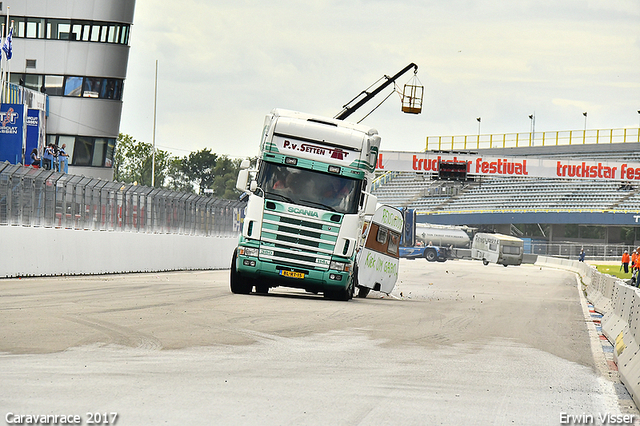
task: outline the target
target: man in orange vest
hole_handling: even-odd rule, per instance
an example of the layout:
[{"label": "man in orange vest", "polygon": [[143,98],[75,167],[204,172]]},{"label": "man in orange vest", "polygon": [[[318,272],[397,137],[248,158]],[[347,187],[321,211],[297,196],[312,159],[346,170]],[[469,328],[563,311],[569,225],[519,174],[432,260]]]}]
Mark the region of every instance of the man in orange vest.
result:
[{"label": "man in orange vest", "polygon": [[630,257],[627,250],[625,250],[622,256],[621,262],[624,269],[625,274],[628,274],[629,270],[628,268],[629,268]]},{"label": "man in orange vest", "polygon": [[638,271],[640,270],[640,247],[638,247],[632,254],[631,258],[632,272],[632,284],[637,286],[638,285],[637,280]]}]

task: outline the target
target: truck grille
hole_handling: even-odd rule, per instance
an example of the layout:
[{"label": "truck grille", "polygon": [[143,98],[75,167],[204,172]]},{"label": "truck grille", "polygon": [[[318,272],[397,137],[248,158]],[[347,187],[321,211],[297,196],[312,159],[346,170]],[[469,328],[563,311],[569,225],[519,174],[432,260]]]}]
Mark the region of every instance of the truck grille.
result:
[{"label": "truck grille", "polygon": [[332,222],[325,222],[319,219],[311,218],[302,218],[298,215],[294,215],[279,211],[265,211],[261,233],[261,246],[259,259],[294,267],[301,267],[319,270],[328,270],[331,258],[338,236],[340,224]]}]

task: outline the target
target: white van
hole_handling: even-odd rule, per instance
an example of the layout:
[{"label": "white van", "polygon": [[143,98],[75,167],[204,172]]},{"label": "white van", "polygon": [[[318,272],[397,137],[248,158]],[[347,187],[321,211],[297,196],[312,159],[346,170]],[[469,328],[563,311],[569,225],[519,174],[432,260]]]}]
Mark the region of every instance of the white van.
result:
[{"label": "white van", "polygon": [[478,233],[474,237],[472,244],[471,255],[473,259],[482,260],[485,266],[491,263],[503,264],[505,267],[509,265],[521,265],[523,258],[523,240],[512,236],[500,234]]}]

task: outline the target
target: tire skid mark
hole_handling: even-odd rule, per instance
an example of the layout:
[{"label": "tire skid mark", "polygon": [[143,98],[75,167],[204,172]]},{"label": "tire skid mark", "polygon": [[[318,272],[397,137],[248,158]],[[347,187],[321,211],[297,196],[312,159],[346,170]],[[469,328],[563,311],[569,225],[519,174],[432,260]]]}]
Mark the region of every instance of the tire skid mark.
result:
[{"label": "tire skid mark", "polygon": [[162,349],[161,341],[153,336],[138,332],[129,328],[120,326],[106,321],[98,320],[92,320],[76,318],[65,316],[62,318],[68,321],[83,325],[101,332],[108,336],[112,343],[135,348],[154,350],[158,350]]}]

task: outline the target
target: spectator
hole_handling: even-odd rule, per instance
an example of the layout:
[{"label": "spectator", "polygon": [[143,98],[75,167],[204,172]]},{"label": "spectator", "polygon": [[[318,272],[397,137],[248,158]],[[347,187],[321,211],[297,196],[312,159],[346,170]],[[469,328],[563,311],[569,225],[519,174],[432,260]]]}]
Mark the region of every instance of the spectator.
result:
[{"label": "spectator", "polygon": [[69,155],[65,152],[66,144],[63,143],[58,153],[59,161],[60,172],[63,173],[68,173],[68,161]]},{"label": "spectator", "polygon": [[581,249],[579,257],[579,262],[584,262],[585,258],[585,253],[583,249]]},{"label": "spectator", "polygon": [[632,285],[634,285],[638,286],[638,272],[640,269],[640,247],[638,247],[634,252],[631,257],[632,271]]},{"label": "spectator", "polygon": [[35,166],[40,167],[41,163],[41,160],[39,156],[38,157],[38,152],[37,148],[34,148],[31,153],[30,156],[31,162],[31,166]]},{"label": "spectator", "polygon": [[51,170],[54,159],[54,156],[53,151],[50,143],[44,150],[42,158],[42,165],[44,169]]},{"label": "spectator", "polygon": [[624,269],[624,273],[627,274],[628,274],[629,270],[629,267],[630,257],[627,250],[625,250],[622,256],[621,262]]}]

